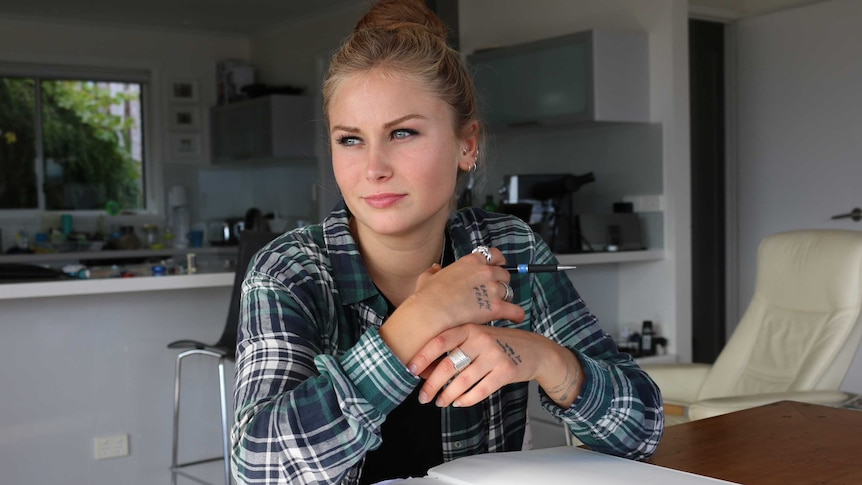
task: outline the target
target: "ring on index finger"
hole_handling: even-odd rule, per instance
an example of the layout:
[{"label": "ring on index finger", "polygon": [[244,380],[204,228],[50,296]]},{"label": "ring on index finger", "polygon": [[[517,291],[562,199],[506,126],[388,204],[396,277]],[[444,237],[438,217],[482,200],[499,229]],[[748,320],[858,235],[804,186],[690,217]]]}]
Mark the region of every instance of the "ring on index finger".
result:
[{"label": "ring on index finger", "polygon": [[471,359],[458,347],[457,347],[449,353],[448,357],[452,362],[455,369],[459,373],[471,363]]},{"label": "ring on index finger", "polygon": [[484,245],[480,245],[473,249],[472,253],[478,253],[483,255],[486,260],[486,264],[490,264],[492,260],[492,256],[490,252],[490,248]]},{"label": "ring on index finger", "polygon": [[512,287],[507,283],[502,281],[497,281],[504,286],[505,290],[505,294],[503,298],[504,301],[507,302],[511,303],[513,299],[514,296]]}]

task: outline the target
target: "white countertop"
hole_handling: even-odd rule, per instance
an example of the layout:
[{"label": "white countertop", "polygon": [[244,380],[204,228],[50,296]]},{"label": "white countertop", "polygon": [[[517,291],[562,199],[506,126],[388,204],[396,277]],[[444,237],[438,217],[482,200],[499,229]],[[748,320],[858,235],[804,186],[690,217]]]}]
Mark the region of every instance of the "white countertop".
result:
[{"label": "white countertop", "polygon": [[174,290],[231,286],[234,279],[234,272],[218,272],[216,273],[201,273],[189,275],[174,275],[157,277],[151,276],[139,276],[128,278],[115,278],[19,283],[0,284],[0,300],[49,297],[120,293],[151,291]]},{"label": "white countertop", "polygon": [[[174,275],[158,277],[148,276],[139,276],[128,278],[116,278],[20,283],[0,284],[0,300],[83,295],[186,289],[230,286],[233,284],[234,272],[212,272],[189,275]],[[594,253],[563,255],[557,255],[561,264],[605,264],[660,260],[664,258],[664,250],[652,250],[611,253]],[[58,256],[24,255],[24,258],[4,257],[9,261],[20,259],[56,258]],[[212,252],[228,252],[236,248],[212,248]],[[132,253],[118,252],[114,255],[130,256]]]}]

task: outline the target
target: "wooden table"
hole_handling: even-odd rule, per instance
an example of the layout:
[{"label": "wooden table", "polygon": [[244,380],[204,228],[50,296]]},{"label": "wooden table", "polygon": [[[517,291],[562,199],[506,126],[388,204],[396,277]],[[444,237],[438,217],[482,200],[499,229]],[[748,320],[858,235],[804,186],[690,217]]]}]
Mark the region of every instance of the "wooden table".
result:
[{"label": "wooden table", "polygon": [[683,424],[668,427],[652,460],[654,464],[749,485],[772,484],[862,484],[862,411],[844,409],[786,401]]}]

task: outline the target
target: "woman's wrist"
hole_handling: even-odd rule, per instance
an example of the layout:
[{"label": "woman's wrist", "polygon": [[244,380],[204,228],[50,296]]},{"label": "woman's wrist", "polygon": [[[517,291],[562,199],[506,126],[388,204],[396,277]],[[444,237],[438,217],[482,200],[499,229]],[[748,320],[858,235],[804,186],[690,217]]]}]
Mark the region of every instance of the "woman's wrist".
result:
[{"label": "woman's wrist", "polygon": [[582,366],[576,355],[568,349],[550,340],[556,350],[550,353],[554,358],[543,360],[543,368],[541,374],[536,378],[537,382],[547,395],[561,408],[568,408],[579,395],[585,376]]},{"label": "woman's wrist", "polygon": [[409,297],[390,317],[379,330],[381,337],[399,359],[405,363],[409,362],[422,347],[430,340],[449,328],[444,324],[446,316],[444,311],[440,311],[440,305],[423,305],[420,298],[415,294]]}]

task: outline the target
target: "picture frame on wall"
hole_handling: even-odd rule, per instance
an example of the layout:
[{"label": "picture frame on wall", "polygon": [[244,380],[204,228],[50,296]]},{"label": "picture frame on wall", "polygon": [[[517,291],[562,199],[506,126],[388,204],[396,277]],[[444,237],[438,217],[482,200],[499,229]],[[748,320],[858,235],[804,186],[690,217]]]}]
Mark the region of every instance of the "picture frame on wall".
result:
[{"label": "picture frame on wall", "polygon": [[170,140],[169,154],[171,159],[181,159],[186,160],[199,158],[201,155],[201,139],[199,134],[195,133],[171,133]]},{"label": "picture frame on wall", "polygon": [[199,101],[198,82],[194,79],[173,79],[168,82],[168,101],[172,103],[196,103]]},{"label": "picture frame on wall", "polygon": [[171,131],[198,131],[201,125],[200,116],[200,109],[197,107],[181,106],[171,106],[168,111],[169,113],[169,127]]}]

